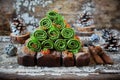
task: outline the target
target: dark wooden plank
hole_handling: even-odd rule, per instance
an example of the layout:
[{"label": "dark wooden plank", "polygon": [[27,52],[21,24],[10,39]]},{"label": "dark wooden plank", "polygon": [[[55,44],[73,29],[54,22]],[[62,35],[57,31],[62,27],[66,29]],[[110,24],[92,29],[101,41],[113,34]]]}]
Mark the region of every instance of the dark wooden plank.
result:
[{"label": "dark wooden plank", "polygon": [[[71,74],[64,74],[59,76],[55,75],[46,75],[48,74],[44,75],[31,76],[25,75],[20,75],[14,74],[0,73],[0,80],[120,80],[120,74],[96,74],[98,73],[94,74],[96,73],[91,73],[87,76],[79,76]],[[81,73],[80,73],[81,75],[83,74]]]}]

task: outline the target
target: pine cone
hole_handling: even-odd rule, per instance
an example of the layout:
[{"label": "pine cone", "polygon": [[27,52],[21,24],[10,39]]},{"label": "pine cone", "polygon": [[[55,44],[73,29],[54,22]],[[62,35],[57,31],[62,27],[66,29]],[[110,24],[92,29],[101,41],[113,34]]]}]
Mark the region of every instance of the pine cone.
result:
[{"label": "pine cone", "polygon": [[16,35],[22,35],[26,33],[26,28],[25,24],[23,20],[19,18],[14,18],[12,24],[11,23],[12,32]]}]

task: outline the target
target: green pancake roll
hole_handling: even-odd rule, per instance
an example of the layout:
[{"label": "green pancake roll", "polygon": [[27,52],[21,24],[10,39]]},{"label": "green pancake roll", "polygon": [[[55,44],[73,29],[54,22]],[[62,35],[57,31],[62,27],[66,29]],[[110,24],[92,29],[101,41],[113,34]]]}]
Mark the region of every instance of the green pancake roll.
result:
[{"label": "green pancake roll", "polygon": [[80,41],[79,41],[75,39],[70,39],[67,41],[67,45],[68,51],[71,51],[73,53],[78,53],[81,48],[81,44]]},{"label": "green pancake roll", "polygon": [[57,26],[58,29],[61,30],[66,27],[65,26],[65,25],[63,16],[59,15],[58,16],[58,17],[56,21],[54,22]]},{"label": "green pancake roll", "polygon": [[42,41],[46,39],[47,38],[47,34],[45,30],[37,30],[31,35],[33,36],[40,41]]},{"label": "green pancake roll", "polygon": [[57,28],[53,27],[50,29],[49,29],[47,33],[48,33],[48,35],[49,39],[53,40],[53,41],[59,38],[60,36],[60,32]]},{"label": "green pancake roll", "polygon": [[41,19],[39,23],[40,28],[44,29],[45,30],[49,29],[52,25],[52,21],[48,18],[46,17],[42,19]]},{"label": "green pancake roll", "polygon": [[54,44],[52,40],[48,39],[49,40],[44,40],[42,43],[42,47],[45,48],[49,49],[53,49],[53,44]]},{"label": "green pancake roll", "polygon": [[37,52],[39,52],[41,49],[41,44],[36,38],[32,37],[31,37],[29,41],[27,43],[27,47],[31,50]]},{"label": "green pancake roll", "polygon": [[65,28],[65,26],[64,22],[62,22],[60,23],[55,25],[55,27],[59,29],[59,30],[63,30],[61,29]]},{"label": "green pancake roll", "polygon": [[54,48],[58,51],[62,51],[66,50],[66,41],[63,39],[57,39],[54,44]]},{"label": "green pancake roll", "polygon": [[52,22],[56,21],[58,17],[58,13],[54,11],[49,11],[46,15]]},{"label": "green pancake roll", "polygon": [[64,22],[64,17],[59,14],[57,17],[57,20],[54,22],[57,24],[62,24],[60,23]]},{"label": "green pancake roll", "polygon": [[68,39],[73,38],[75,33],[74,34],[74,30],[71,28],[64,28],[61,32],[62,37]]}]

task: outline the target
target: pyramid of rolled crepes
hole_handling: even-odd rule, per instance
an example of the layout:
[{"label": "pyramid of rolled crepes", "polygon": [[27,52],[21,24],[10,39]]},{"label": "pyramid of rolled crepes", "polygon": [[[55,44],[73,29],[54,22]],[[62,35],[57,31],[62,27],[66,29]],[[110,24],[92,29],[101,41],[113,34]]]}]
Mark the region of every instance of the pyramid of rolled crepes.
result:
[{"label": "pyramid of rolled crepes", "polygon": [[22,50],[22,54],[18,55],[18,62],[20,65],[29,66],[35,66],[33,65],[42,66],[54,67],[59,66],[73,66],[77,65],[78,66],[84,66],[89,64],[90,59],[90,55],[87,53],[81,52],[79,51],[83,48],[82,47],[80,40],[68,23],[64,20],[64,17],[55,11],[49,11],[48,13],[47,11],[46,17],[41,19],[39,23],[39,28],[38,28],[32,33],[30,38],[26,41],[25,45]]},{"label": "pyramid of rolled crepes", "polygon": [[34,31],[29,40],[27,43],[27,47],[31,50],[37,52],[41,51],[43,49],[53,49],[57,51],[63,51],[67,50],[73,53],[78,53],[81,48],[81,44],[79,40],[77,39],[79,38],[76,39],[74,30],[72,28],[68,27],[65,21],[64,20],[63,16],[62,16],[56,12],[54,11],[49,11],[46,15],[46,17],[40,20],[39,25],[40,27]]}]

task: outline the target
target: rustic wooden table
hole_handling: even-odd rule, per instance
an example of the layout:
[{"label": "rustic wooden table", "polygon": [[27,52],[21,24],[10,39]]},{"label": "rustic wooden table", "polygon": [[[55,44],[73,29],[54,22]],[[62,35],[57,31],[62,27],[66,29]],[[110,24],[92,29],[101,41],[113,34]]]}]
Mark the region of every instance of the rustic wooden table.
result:
[{"label": "rustic wooden table", "polygon": [[[36,67],[38,66],[32,67],[27,67],[21,66],[17,64],[17,56],[13,57],[10,57],[3,53],[3,50],[5,46],[9,43],[9,38],[8,36],[4,37],[6,36],[2,37],[0,37],[0,80],[8,80],[6,79],[15,80],[47,80],[45,79],[52,80],[120,80],[120,52],[112,53],[109,52],[108,55],[113,59],[114,63],[113,65],[93,65],[81,67]],[[22,45],[16,45],[20,47]]]}]

